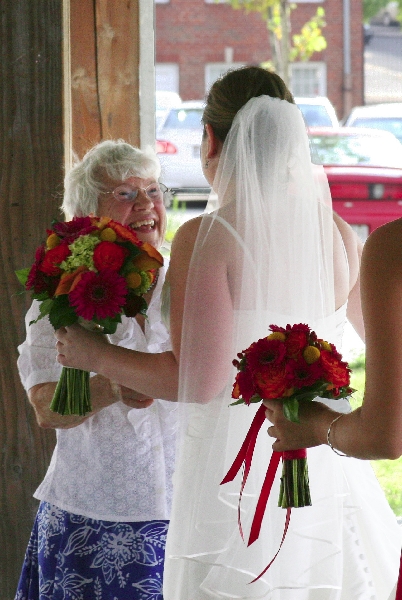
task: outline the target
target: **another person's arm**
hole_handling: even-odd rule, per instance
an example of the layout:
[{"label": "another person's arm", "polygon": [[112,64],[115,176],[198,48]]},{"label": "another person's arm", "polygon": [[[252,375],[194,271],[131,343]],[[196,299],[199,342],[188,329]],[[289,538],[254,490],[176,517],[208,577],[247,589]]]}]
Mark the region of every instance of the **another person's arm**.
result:
[{"label": "another person's arm", "polygon": [[[331,426],[330,441],[334,448],[348,455],[364,459],[394,459],[402,455],[402,248],[402,219],[388,224],[375,231],[365,244],[362,257],[361,281],[362,304],[366,338],[366,383],[363,405],[351,413],[342,416]],[[328,427],[339,414],[316,402],[300,408],[301,424],[294,424],[284,419],[280,402],[263,402],[267,407],[267,416],[274,425],[269,428],[270,435],[277,438],[272,448],[279,451],[326,444]]]},{"label": "another person's arm", "polygon": [[132,390],[116,385],[111,384],[111,381],[99,375],[90,378],[90,390],[92,411],[84,416],[72,415],[61,415],[51,410],[50,406],[57,383],[53,382],[38,384],[32,387],[28,392],[29,401],[34,408],[37,422],[40,427],[45,428],[54,428],[67,429],[75,427],[79,425],[104,408],[120,400],[127,405],[133,408],[146,408],[154,401],[138,394]]}]

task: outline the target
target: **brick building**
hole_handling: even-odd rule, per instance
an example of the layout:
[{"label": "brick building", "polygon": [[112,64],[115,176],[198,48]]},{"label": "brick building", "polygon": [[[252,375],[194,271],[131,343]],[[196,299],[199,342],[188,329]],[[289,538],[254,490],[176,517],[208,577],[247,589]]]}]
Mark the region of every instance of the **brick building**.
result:
[{"label": "brick building", "polygon": [[[214,0],[156,0],[156,88],[179,92],[183,99],[202,99],[207,89],[220,73],[229,67],[266,61],[271,58],[267,27],[258,13],[247,14],[242,10],[235,10],[223,0],[218,3]],[[327,95],[335,107],[338,117],[342,118],[352,106],[364,103],[362,12],[362,0],[328,0],[314,1],[298,0],[296,9],[291,12],[292,33],[298,33],[304,23],[314,15],[318,6],[324,7],[327,26],[322,30],[328,44],[326,50],[313,56],[310,61],[293,63],[291,67],[292,91],[297,96]]]}]

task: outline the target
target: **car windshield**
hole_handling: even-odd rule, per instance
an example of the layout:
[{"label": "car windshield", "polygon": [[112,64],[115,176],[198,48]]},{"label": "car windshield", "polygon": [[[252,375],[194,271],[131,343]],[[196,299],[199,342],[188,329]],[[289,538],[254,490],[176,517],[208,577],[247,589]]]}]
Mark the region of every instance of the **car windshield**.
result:
[{"label": "car windshield", "polygon": [[386,130],[392,133],[400,140],[402,140],[402,117],[393,117],[386,118],[382,117],[372,118],[359,118],[353,122],[353,127],[365,127],[378,129],[382,130]]},{"label": "car windshield", "polygon": [[201,119],[204,110],[195,108],[179,108],[170,111],[163,126],[164,128],[175,129],[202,129]]},{"label": "car windshield", "polygon": [[302,113],[307,126],[315,127],[318,126],[333,126],[331,119],[325,107],[321,105],[301,104],[297,104],[300,109]]},{"label": "car windshield", "polygon": [[312,162],[316,164],[335,165],[359,165],[381,167],[387,167],[402,168],[402,145],[398,140],[393,138],[384,140],[378,136],[340,135],[327,135],[311,134],[309,137]]}]

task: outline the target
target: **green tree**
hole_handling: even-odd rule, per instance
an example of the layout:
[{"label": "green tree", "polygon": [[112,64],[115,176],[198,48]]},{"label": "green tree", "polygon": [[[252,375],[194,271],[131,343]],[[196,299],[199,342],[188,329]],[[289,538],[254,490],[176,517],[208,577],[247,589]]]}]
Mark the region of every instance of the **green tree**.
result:
[{"label": "green tree", "polygon": [[285,82],[289,85],[289,62],[297,60],[308,61],[314,52],[319,52],[326,48],[326,41],[322,33],[322,29],[326,24],[324,18],[326,13],[322,7],[318,7],[316,13],[308,22],[304,24],[299,34],[291,35],[291,26],[290,17],[291,11],[297,6],[287,0],[227,0],[234,9],[242,9],[247,13],[254,12],[258,13],[267,26],[272,54],[272,62],[270,66],[281,75]]},{"label": "green tree", "polygon": [[[381,8],[385,8],[389,1],[390,0],[363,0],[363,17],[365,22],[369,22],[379,11]],[[398,0],[399,8],[400,15],[402,11],[402,0]]]}]

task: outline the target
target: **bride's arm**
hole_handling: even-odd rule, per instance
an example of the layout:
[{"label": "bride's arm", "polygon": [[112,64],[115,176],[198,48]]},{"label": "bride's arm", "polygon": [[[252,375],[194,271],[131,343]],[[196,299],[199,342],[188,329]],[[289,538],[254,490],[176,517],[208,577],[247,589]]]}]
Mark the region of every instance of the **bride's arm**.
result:
[{"label": "bride's arm", "polygon": [[[176,401],[178,396],[179,370],[179,359],[181,352],[183,319],[188,271],[201,220],[197,218],[187,222],[178,230],[173,242],[169,270],[171,301],[170,325],[171,331],[172,351],[157,354],[145,353],[102,343],[98,335],[84,329],[77,325],[56,331],[58,360],[62,365],[95,372],[149,397]],[[191,316],[186,314],[186,334],[191,336],[190,343],[186,343],[186,350],[182,367],[191,369],[192,380],[199,382],[198,388],[194,390],[194,402],[208,402],[221,390],[226,381],[233,356],[227,354],[231,352],[232,330],[232,305],[228,282],[227,265],[224,259],[218,258],[223,254],[220,248],[211,248],[197,273],[196,283],[191,281],[192,293],[197,303],[191,307]]]},{"label": "bride's arm", "polygon": [[199,224],[194,221],[184,225],[176,234],[172,247],[169,274],[171,289],[171,327],[172,351],[155,354],[142,352],[103,343],[101,337],[77,325],[56,330],[58,356],[57,359],[62,365],[95,372],[122,385],[145,395],[150,398],[162,398],[168,400],[177,400],[180,347],[183,307],[188,269]]}]

